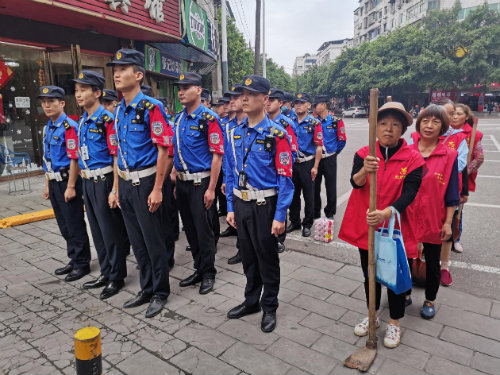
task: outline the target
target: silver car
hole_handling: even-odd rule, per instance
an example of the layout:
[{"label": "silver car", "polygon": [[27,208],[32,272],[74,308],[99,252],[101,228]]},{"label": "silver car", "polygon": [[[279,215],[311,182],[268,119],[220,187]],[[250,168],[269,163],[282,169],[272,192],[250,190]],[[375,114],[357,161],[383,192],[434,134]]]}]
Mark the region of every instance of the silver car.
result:
[{"label": "silver car", "polygon": [[347,109],[342,112],[343,117],[350,117],[354,118],[358,117],[362,117],[366,116],[366,110],[362,107],[351,107]]}]

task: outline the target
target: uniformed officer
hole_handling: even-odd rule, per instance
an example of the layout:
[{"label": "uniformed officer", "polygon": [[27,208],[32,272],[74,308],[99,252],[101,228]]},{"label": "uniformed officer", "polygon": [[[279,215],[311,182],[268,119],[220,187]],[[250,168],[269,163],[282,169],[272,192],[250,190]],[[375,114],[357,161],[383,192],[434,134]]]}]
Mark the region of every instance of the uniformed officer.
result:
[{"label": "uniformed officer", "polygon": [[286,212],[293,196],[292,171],[292,158],[290,144],[285,130],[267,117],[265,110],[270,84],[268,80],[259,75],[245,76],[242,86],[236,89],[242,91],[241,101],[247,117],[240,126],[234,127],[230,133],[230,144],[232,158],[228,158],[231,171],[226,180],[226,188],[228,203],[228,222],[237,228],[243,266],[247,282],[245,289],[245,301],[228,312],[228,318],[233,319],[264,310],[260,329],[264,332],[272,332],[276,326],[276,311],[278,307],[278,297],[280,278],[279,256],[277,250],[277,238],[285,229]]},{"label": "uniformed officer", "polygon": [[109,194],[116,194],[118,183],[118,177],[113,175],[113,158],[112,154],[116,154],[116,148],[107,146],[116,143],[116,135],[113,128],[113,115],[104,109],[99,102],[105,81],[103,76],[93,71],[85,70],[79,73],[75,80],[75,97],[77,102],[85,111],[79,121],[77,133],[78,139],[79,165],[83,179],[83,192],[86,211],[101,270],[100,276],[96,279],[83,284],[83,288],[87,289],[105,287],[100,295],[100,299],[106,299],[118,293],[124,285],[124,280],[127,274],[126,263],[126,256],[130,246],[127,237],[123,235],[126,231],[121,212],[114,204],[112,209],[108,203]]},{"label": "uniformed officer", "polygon": [[227,116],[227,114],[225,111],[224,105],[227,101],[227,98],[222,97],[220,98],[215,98],[217,99],[213,100],[212,105],[214,106],[216,114],[218,115],[221,120],[221,122],[223,118]]},{"label": "uniformed officer", "polygon": [[322,154],[323,139],[321,123],[308,114],[311,106],[311,99],[309,94],[304,92],[300,92],[296,94],[294,103],[297,116],[295,127],[298,145],[297,157],[293,166],[293,180],[295,188],[294,196],[290,209],[290,223],[287,228],[287,233],[301,228],[300,216],[301,204],[300,196],[302,191],[304,198],[304,218],[302,221],[302,236],[306,237],[310,236],[314,217],[314,184]]},{"label": "uniformed officer", "polygon": [[[231,172],[229,165],[229,160],[231,157],[229,145],[230,141],[229,135],[231,130],[235,127],[241,125],[246,117],[246,114],[243,110],[243,104],[241,98],[241,91],[235,90],[241,85],[234,85],[229,93],[230,95],[230,111],[234,114],[233,118],[223,125],[225,146],[225,154],[223,159],[224,181],[222,188],[223,193],[226,194],[226,189],[225,176],[229,175]],[[236,264],[241,262],[241,255],[240,251],[239,240],[237,240],[236,247],[238,250],[236,254],[228,259],[228,264]],[[221,237],[237,236],[237,231],[233,226],[229,225],[225,231],[221,233]]]},{"label": "uniformed officer", "polygon": [[210,93],[208,89],[202,88],[201,100],[201,104],[207,108],[210,108]]},{"label": "uniformed officer", "polygon": [[290,93],[286,92],[284,92],[282,105],[281,110],[283,114],[291,119],[292,119],[292,121],[296,122],[297,118],[295,111],[293,107],[294,96]]},{"label": "uniformed officer", "polygon": [[[287,132],[290,144],[291,144],[292,158],[294,162],[298,148],[297,140],[294,129],[294,124],[292,120],[286,116],[281,112],[281,107],[283,103],[284,91],[276,88],[271,88],[269,95],[269,99],[266,105],[266,110],[270,119],[278,124],[284,128]],[[278,238],[278,252],[281,253],[286,249],[284,244],[286,237],[286,230]]]},{"label": "uniformed officer", "polygon": [[176,117],[174,124],[174,141],[175,151],[174,164],[177,172],[176,191],[176,196],[187,239],[190,245],[194,263],[195,273],[180,282],[180,287],[186,287],[201,282],[199,294],[207,294],[213,289],[216,272],[215,265],[216,235],[218,219],[214,204],[216,183],[220,172],[224,150],[222,131],[216,114],[201,104],[201,77],[198,73],[189,72],[180,75],[179,81],[174,82],[178,87],[178,97],[184,108]]},{"label": "uniformed officer", "polygon": [[114,159],[119,177],[119,188],[115,197],[121,207],[126,227],[140,270],[140,280],[141,290],[136,296],[124,304],[125,309],[149,303],[145,317],[150,318],[160,313],[166,303],[170,293],[168,260],[172,258],[166,247],[164,228],[164,180],[169,174],[172,167],[171,149],[172,130],[166,121],[166,114],[163,105],[158,101],[145,95],[141,91],[140,84],[144,77],[144,56],[141,52],[131,49],[122,49],[116,52],[114,59],[109,65],[113,66],[113,77],[116,88],[124,95],[115,112],[115,123],[117,155]]},{"label": "uniformed officer", "polygon": [[41,106],[49,121],[43,131],[43,166],[47,180],[43,195],[44,199],[50,199],[60,231],[67,244],[67,254],[70,260],[66,266],[55,270],[55,275],[62,275],[66,274],[65,281],[75,281],[90,273],[90,248],[84,216],[82,193],[82,181],[79,175],[77,141],[76,129],[78,125],[64,113],[65,101],[65,92],[63,88],[56,86],[42,86],[40,90]]},{"label": "uniformed officer", "polygon": [[325,216],[329,219],[333,219],[336,213],[337,199],[337,191],[336,187],[337,177],[337,155],[344,149],[346,142],[346,135],[343,120],[335,118],[335,116],[328,111],[328,95],[317,95],[314,101],[314,111],[317,115],[316,119],[321,122],[323,134],[323,153],[318,169],[318,174],[315,181],[314,210],[314,218],[319,218],[321,209],[321,186],[323,175],[325,180],[327,203],[324,209]]},{"label": "uniformed officer", "polygon": [[117,104],[119,99],[118,97],[118,93],[116,91],[107,89],[103,89],[101,99],[101,103],[105,110],[106,110],[111,113],[114,113]]}]

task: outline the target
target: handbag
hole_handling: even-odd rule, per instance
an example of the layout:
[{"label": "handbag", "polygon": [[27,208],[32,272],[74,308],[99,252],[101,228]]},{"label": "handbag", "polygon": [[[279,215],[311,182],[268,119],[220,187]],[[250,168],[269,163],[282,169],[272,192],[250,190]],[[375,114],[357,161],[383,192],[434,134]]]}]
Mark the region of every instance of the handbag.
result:
[{"label": "handbag", "polygon": [[394,229],[396,217],[401,224],[400,218],[400,214],[391,206],[392,215],[389,221],[388,227],[384,228],[385,224],[375,232],[375,248],[376,270],[376,280],[390,289],[396,294],[401,294],[412,288],[412,282],[405,250],[402,234],[400,230]]},{"label": "handbag", "polygon": [[[415,285],[421,286],[425,286],[426,280],[426,263],[422,258],[422,254],[418,258],[414,259],[412,259],[411,270],[411,274],[412,280]],[[419,243],[419,247],[424,245],[420,244]],[[422,253],[419,251],[420,255]]]}]

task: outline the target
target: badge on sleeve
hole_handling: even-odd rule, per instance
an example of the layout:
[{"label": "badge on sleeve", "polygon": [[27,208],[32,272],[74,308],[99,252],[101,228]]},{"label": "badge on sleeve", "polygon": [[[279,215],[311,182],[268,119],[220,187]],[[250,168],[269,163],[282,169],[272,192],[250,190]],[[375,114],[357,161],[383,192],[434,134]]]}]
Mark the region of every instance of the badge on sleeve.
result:
[{"label": "badge on sleeve", "polygon": [[280,164],[284,166],[286,166],[290,165],[290,154],[287,152],[281,152],[279,155],[280,160]]},{"label": "badge on sleeve", "polygon": [[76,149],[76,143],[75,139],[67,139],[67,147],[69,150],[73,150]]},{"label": "badge on sleeve", "polygon": [[217,145],[220,143],[220,139],[219,134],[215,133],[212,133],[210,136],[210,140],[212,144]]},{"label": "badge on sleeve", "polygon": [[111,146],[115,146],[117,145],[117,141],[116,134],[110,134],[109,137],[110,144]]},{"label": "badge on sleeve", "polygon": [[152,130],[154,135],[159,136],[163,133],[163,125],[161,122],[157,121],[156,121],[152,123]]}]

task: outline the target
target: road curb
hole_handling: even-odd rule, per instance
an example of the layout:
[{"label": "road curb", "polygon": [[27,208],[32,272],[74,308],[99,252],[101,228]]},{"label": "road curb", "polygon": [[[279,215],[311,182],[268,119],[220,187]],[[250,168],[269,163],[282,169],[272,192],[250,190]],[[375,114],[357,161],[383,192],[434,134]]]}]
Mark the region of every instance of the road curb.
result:
[{"label": "road curb", "polygon": [[53,209],[47,209],[26,214],[18,215],[5,218],[0,220],[0,228],[7,228],[24,224],[50,219],[54,218],[55,216]]}]

